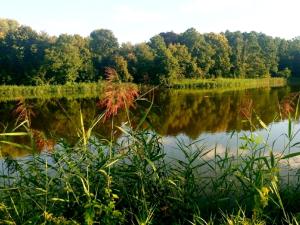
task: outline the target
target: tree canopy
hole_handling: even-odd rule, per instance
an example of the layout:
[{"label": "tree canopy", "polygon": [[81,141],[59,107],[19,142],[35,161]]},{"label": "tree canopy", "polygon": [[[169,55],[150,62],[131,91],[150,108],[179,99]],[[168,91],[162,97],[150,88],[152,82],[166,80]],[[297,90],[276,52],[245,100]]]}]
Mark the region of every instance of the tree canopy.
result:
[{"label": "tree canopy", "polygon": [[36,32],[30,27],[20,25],[17,21],[6,19],[0,19],[0,84],[32,85],[41,84],[62,84],[76,82],[94,82],[105,78],[105,71],[110,68],[116,71],[120,80],[127,82],[152,83],[168,82],[174,79],[193,78],[235,77],[240,78],[279,77],[300,77],[300,37],[289,40],[274,38],[263,33],[251,32],[233,32],[227,31],[223,33],[199,33],[195,28],[189,28],[185,32],[178,34],[172,31],[164,32],[154,36],[147,42],[135,44],[127,43],[119,44],[117,39],[111,30],[105,29],[99,29],[92,31],[88,37],[83,37],[79,35],[72,35],[62,34],[58,37]]}]

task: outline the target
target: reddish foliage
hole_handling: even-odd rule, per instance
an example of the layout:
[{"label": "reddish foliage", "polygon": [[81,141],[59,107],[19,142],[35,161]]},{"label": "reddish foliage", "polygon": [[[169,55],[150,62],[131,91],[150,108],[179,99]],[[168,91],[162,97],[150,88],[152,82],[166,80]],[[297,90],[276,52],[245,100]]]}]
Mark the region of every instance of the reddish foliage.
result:
[{"label": "reddish foliage", "polygon": [[116,70],[110,67],[105,67],[105,76],[107,80],[107,81],[112,82],[120,81],[119,80],[119,78],[117,73]]},{"label": "reddish foliage", "polygon": [[115,116],[118,112],[119,110],[127,108],[127,109],[133,106],[134,106],[134,102],[136,98],[139,95],[136,87],[128,86],[117,85],[109,84],[105,89],[105,93],[103,99],[97,104],[101,107],[106,109],[105,116],[105,120],[112,116]]},{"label": "reddish foliage", "polygon": [[35,113],[33,112],[33,108],[32,106],[27,104],[24,98],[20,98],[16,108],[14,111],[14,115],[15,114],[19,117],[16,119],[21,120],[28,120],[30,123],[31,118],[35,116]]},{"label": "reddish foliage", "polygon": [[31,131],[33,138],[35,142],[36,147],[38,151],[48,150],[49,151],[53,150],[54,148],[55,143],[54,140],[50,139],[46,139],[41,131],[35,130],[36,129],[31,129]]},{"label": "reddish foliage", "polygon": [[130,85],[131,86],[126,85],[114,84],[113,82],[118,80],[118,76],[115,70],[111,68],[107,67],[105,70],[107,78],[108,83],[104,90],[104,97],[99,101],[97,105],[100,107],[105,109],[106,111],[104,116],[104,120],[116,115],[120,109],[129,109],[129,108],[134,106],[135,99],[138,97],[138,89],[136,86]]}]

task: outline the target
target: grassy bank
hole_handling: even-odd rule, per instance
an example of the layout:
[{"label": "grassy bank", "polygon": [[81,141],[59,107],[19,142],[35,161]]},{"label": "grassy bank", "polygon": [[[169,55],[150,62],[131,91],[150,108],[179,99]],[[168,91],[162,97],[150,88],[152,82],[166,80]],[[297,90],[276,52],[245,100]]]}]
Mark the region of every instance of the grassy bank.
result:
[{"label": "grassy bank", "polygon": [[[103,115],[99,115],[92,124],[85,124],[80,112],[81,123],[74,132],[78,134],[78,142],[72,145],[61,139],[51,149],[49,142],[35,131],[30,129],[30,121],[26,120],[13,132],[0,133],[0,144],[15,144],[9,142],[11,136],[25,136],[31,140],[32,145],[25,147],[32,150],[32,157],[15,160],[7,156],[2,168],[0,178],[0,224],[7,224],[149,224],[260,224],[298,224],[299,220],[300,183],[296,164],[291,160],[298,157],[299,153],[291,153],[291,148],[299,148],[299,131],[294,130],[291,120],[287,121],[289,129],[281,136],[285,139],[279,152],[274,150],[268,140],[257,136],[254,131],[251,135],[243,135],[239,136],[241,152],[233,152],[228,149],[219,154],[216,148],[208,148],[200,142],[190,144],[178,141],[178,158],[169,158],[164,149],[161,138],[153,132],[128,126],[113,128],[112,134],[117,130],[124,132],[122,141],[101,139],[101,134],[92,134],[93,127],[102,120]],[[265,123],[256,118],[263,129]],[[39,153],[43,149],[43,154]]]},{"label": "grassy bank", "polygon": [[212,89],[219,88],[226,89],[246,89],[250,88],[269,87],[277,87],[286,85],[287,83],[286,79],[282,78],[269,78],[251,79],[247,79],[225,78],[218,78],[216,79],[187,79],[177,80],[171,81],[169,85],[168,86],[172,88],[189,88]]},{"label": "grassy bank", "polygon": [[[32,86],[0,86],[0,101],[5,101],[16,100],[20,98],[31,99],[39,98],[40,99],[63,98],[71,99],[84,98],[93,98],[101,96],[106,85],[106,81],[99,83],[78,83],[62,85],[54,85]],[[131,84],[125,83],[124,85],[135,85]],[[117,85],[119,84],[114,84]]]},{"label": "grassy bank", "polygon": [[9,100],[14,100],[23,97],[28,99],[37,98],[60,98],[64,97],[69,98],[92,97],[99,95],[102,91],[105,83],[77,83],[66,85],[54,85],[32,86],[0,86],[0,101]]},{"label": "grassy bank", "polygon": [[[41,98],[41,99],[60,98],[67,98],[71,99],[82,98],[88,98],[97,97],[103,93],[103,89],[107,83],[104,81],[100,83],[78,83],[63,85],[54,85],[32,86],[0,86],[0,101],[6,101],[19,99],[21,97],[28,99]],[[216,79],[184,79],[176,81],[172,81],[168,86],[169,88],[182,89],[190,89],[192,88],[206,90],[220,90],[224,91],[233,90],[239,90],[251,88],[268,87],[274,87],[283,86],[287,84],[286,80],[282,78],[273,78],[251,79],[229,79],[220,78]],[[135,85],[133,84],[124,84],[127,85]]]}]

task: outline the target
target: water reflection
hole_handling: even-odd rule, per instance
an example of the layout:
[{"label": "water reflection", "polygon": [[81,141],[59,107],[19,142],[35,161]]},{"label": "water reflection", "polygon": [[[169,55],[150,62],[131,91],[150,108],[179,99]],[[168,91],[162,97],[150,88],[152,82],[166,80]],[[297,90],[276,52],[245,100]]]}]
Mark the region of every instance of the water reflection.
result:
[{"label": "water reflection", "polygon": [[[296,98],[299,88],[285,87],[281,88],[253,89],[241,91],[227,92],[205,92],[197,90],[156,90],[154,94],[154,103],[152,108],[148,117],[148,126],[164,137],[163,140],[167,146],[173,146],[175,142],[176,138],[183,138],[191,141],[204,138],[209,144],[219,143],[220,148],[225,148],[227,144],[229,134],[234,131],[237,132],[246,131],[251,129],[250,123],[243,120],[250,119],[258,115],[267,126],[273,125],[272,132],[279,132],[280,134],[284,131],[276,122],[284,120],[287,116],[288,112],[295,112],[297,98]],[[31,100],[25,100],[35,114],[31,120],[31,127],[44,137],[56,140],[62,138],[71,143],[75,143],[78,139],[76,131],[80,122],[79,111],[81,110],[87,127],[91,124],[93,119],[102,112],[96,104],[99,99],[92,98],[86,99],[67,100],[63,99],[41,100],[37,99]],[[15,127],[16,119],[15,112],[18,102],[14,101],[0,102],[0,117],[1,131],[10,131]],[[151,103],[143,101],[139,101],[138,106],[131,112],[131,116],[133,126],[139,122],[142,114]],[[94,131],[103,137],[110,137],[111,133],[111,120],[98,124]],[[21,156],[26,154],[26,150],[21,149],[6,145],[0,145],[0,152],[17,156]],[[125,112],[120,112],[114,119],[114,125],[120,125],[128,120]],[[116,138],[122,134],[116,129],[114,134]],[[17,141],[26,143],[26,139],[22,138]],[[148,98],[153,98],[150,93]],[[235,140],[232,146],[237,144]],[[298,121],[299,117],[295,119]]]},{"label": "water reflection", "polygon": [[279,108],[281,101],[287,96],[291,94],[291,89],[287,88],[278,88],[274,89],[258,89],[234,92],[216,93],[199,93],[191,91],[173,91],[159,95],[158,105],[161,106],[156,113],[161,115],[155,119],[154,124],[162,124],[156,127],[157,131],[163,135],[170,135],[174,136],[183,133],[195,140],[201,133],[213,133],[225,131],[229,132],[233,131],[250,130],[249,123],[244,123],[245,118],[242,112],[244,110],[246,102],[253,102],[253,111],[267,124],[273,122],[275,115],[280,115]]}]

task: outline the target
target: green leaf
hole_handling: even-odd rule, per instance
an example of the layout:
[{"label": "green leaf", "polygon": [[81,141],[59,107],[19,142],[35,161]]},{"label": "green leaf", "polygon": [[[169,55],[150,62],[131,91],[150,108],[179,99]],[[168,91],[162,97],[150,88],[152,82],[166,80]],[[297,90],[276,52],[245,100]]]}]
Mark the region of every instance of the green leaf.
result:
[{"label": "green leaf", "polygon": [[281,159],[286,159],[295,157],[300,155],[300,152],[297,152],[293,153],[283,156]]}]

